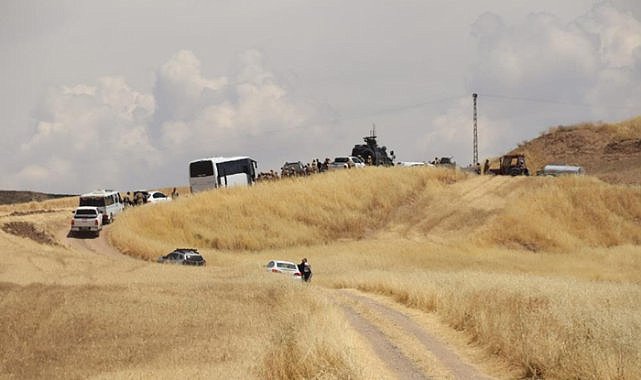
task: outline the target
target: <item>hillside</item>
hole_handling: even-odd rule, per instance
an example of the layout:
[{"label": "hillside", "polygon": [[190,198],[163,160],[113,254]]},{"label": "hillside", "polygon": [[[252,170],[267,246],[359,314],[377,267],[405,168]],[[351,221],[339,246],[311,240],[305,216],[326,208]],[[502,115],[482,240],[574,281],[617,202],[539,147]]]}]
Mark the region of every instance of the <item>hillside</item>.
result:
[{"label": "hillside", "polygon": [[51,199],[55,199],[74,196],[73,195],[55,194],[51,194],[29,191],[14,191],[0,190],[0,205],[23,203],[32,202],[38,202],[47,200]]},{"label": "hillside", "polygon": [[[640,378],[641,326],[641,260],[641,187],[616,185],[591,177],[511,177],[477,176],[443,168],[399,167],[343,171],[183,196],[172,202],[128,209],[96,239],[77,239],[67,236],[72,198],[2,207],[0,235],[0,296],[3,300],[0,340],[0,373],[19,378],[153,377],[240,378],[474,378],[451,375],[467,366],[451,365],[424,337],[438,331],[441,339],[455,333],[459,353],[475,349],[465,360],[495,378]],[[313,266],[314,280],[307,287],[266,271],[264,265],[274,259],[295,261],[306,256]],[[207,266],[195,268],[155,264],[152,259],[176,247],[197,247],[207,260]],[[34,237],[32,230],[55,239],[55,244]],[[149,260],[137,260],[114,251],[109,242],[127,254]],[[175,361],[175,357],[195,357],[198,361]]]},{"label": "hillside", "polygon": [[510,153],[526,153],[529,168],[532,173],[549,163],[556,163],[583,166],[588,174],[599,178],[609,183],[634,184],[641,184],[641,116],[624,122],[609,124],[583,124],[571,126],[560,126],[551,129],[537,138],[521,144]]},{"label": "hillside", "polygon": [[[446,169],[414,168],[369,168],[258,185],[250,189],[233,189],[200,193],[157,208],[141,208],[122,216],[114,229],[114,243],[123,251],[138,257],[155,258],[168,246],[194,246],[220,250],[256,251],[310,246],[348,240],[381,239],[407,239],[451,245],[474,244],[488,247],[523,248],[532,251],[570,251],[586,247],[604,247],[641,242],[641,228],[637,225],[641,217],[641,189],[621,187],[603,182],[591,177],[573,178],[467,176],[460,172]],[[614,229],[600,228],[615,222],[618,227]]]}]

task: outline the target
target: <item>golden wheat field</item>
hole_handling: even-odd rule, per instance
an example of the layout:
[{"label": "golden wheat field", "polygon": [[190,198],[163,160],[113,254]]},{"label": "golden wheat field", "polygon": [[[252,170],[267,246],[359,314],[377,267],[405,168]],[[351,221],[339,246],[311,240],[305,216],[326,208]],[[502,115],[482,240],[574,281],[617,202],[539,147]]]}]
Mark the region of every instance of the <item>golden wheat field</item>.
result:
[{"label": "golden wheat field", "polygon": [[[220,190],[179,197],[175,202],[127,209],[106,232],[112,245],[129,256],[74,249],[65,243],[43,244],[0,231],[0,342],[0,378],[299,378],[356,379],[387,378],[367,347],[349,325],[333,297],[333,289],[348,288],[382,296],[420,313],[433,315],[485,355],[503,365],[487,375],[498,378],[538,378],[641,379],[641,187],[608,184],[592,177],[507,177],[469,176],[458,171],[430,168],[369,168],[259,184],[250,188]],[[74,199],[39,205],[2,207],[0,224],[25,222],[58,241],[65,232]],[[315,270],[312,285],[297,284],[266,272],[263,266],[270,259],[297,261],[306,256]],[[206,268],[186,268],[154,264],[155,257],[182,246],[197,247],[209,262]]]}]

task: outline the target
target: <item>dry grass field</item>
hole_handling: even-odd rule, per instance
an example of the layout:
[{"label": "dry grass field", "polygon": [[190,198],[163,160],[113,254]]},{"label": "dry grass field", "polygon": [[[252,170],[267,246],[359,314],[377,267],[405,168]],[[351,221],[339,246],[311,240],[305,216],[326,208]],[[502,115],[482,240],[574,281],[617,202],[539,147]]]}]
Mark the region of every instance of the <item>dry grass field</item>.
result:
[{"label": "dry grass field", "polygon": [[[349,288],[380,296],[422,314],[434,316],[487,358],[501,364],[485,371],[496,378],[529,378],[641,379],[641,187],[611,184],[592,177],[544,178],[469,176],[456,171],[430,168],[370,168],[260,184],[251,188],[221,190],[180,197],[174,202],[128,209],[103,233],[125,256],[94,249],[90,242],[64,239],[75,198],[12,206],[0,206],[0,226],[27,224],[55,241],[48,243],[2,231],[0,238],[0,378],[341,378],[388,378],[388,373],[374,358],[372,351],[350,327],[332,289]],[[313,284],[305,285],[266,272],[262,266],[270,259],[298,260],[307,256],[314,270]],[[158,265],[154,258],[182,246],[198,247],[209,263],[205,268]]]},{"label": "dry grass field", "polygon": [[132,255],[150,259],[174,246],[200,246],[214,266],[241,265],[247,262],[261,263],[275,256],[293,260],[306,255],[315,266],[315,283],[330,287],[348,287],[391,296],[401,303],[441,316],[451,327],[468,332],[469,338],[520,369],[522,376],[542,376],[548,378],[641,378],[641,302],[641,188],[608,184],[593,178],[547,178],[467,177],[452,171],[432,169],[368,169],[364,171],[335,173],[308,179],[266,184],[249,189],[209,192],[153,209],[137,209],[127,213],[113,229],[112,242]]}]

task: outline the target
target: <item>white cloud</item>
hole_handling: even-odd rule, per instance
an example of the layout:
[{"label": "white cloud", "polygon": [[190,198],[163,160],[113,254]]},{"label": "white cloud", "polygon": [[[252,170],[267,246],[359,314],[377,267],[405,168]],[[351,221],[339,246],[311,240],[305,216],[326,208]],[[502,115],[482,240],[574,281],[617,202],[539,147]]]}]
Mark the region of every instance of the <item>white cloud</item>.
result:
[{"label": "white cloud", "polygon": [[185,184],[185,163],[202,155],[237,154],[249,154],[248,145],[283,144],[280,140],[272,138],[268,132],[274,129],[295,128],[305,121],[305,111],[290,100],[285,89],[277,84],[274,75],[264,68],[261,55],[254,50],[241,55],[236,83],[230,84],[225,75],[215,79],[206,78],[201,71],[201,63],[191,51],[180,51],[159,68],[153,95],[135,90],[122,77],[101,77],[93,84],[79,84],[54,88],[48,91],[37,111],[36,131],[30,139],[21,146],[19,160],[31,165],[17,168],[13,178],[29,188],[40,189],[45,182],[48,188],[77,193],[97,188],[116,187],[127,189]]},{"label": "white cloud", "polygon": [[227,85],[228,79],[224,77],[213,79],[208,79],[203,76],[200,62],[192,51],[182,50],[177,53],[157,71],[154,95],[159,105],[159,112],[156,116],[157,121],[161,123],[168,121],[187,120],[193,119],[198,111],[210,101],[209,97],[211,93],[215,93],[223,89]]},{"label": "white cloud", "polygon": [[18,168],[16,178],[30,188],[39,189],[44,182],[49,187],[62,191],[78,193],[100,187],[110,187],[112,181],[121,182],[130,174],[142,175],[145,170],[131,170],[130,164],[144,169],[153,164],[156,152],[147,136],[147,127],[155,108],[153,97],[130,88],[122,77],[104,77],[98,79],[95,85],[83,84],[53,88],[48,91],[37,114],[39,118],[35,133],[30,140],[22,145],[20,151],[21,162],[32,163],[25,168]]},{"label": "white cloud", "polygon": [[[158,75],[159,83],[155,88],[164,90],[156,96],[165,99],[174,99],[181,97],[180,103],[191,96],[191,101],[188,106],[182,107],[183,111],[189,108],[189,112],[172,112],[172,117],[161,122],[161,139],[164,149],[186,152],[179,157],[187,161],[198,157],[193,155],[250,154],[247,150],[252,141],[259,139],[263,145],[278,144],[269,131],[291,128],[296,129],[306,120],[308,112],[303,106],[296,104],[289,98],[286,90],[276,82],[276,77],[265,67],[260,52],[249,50],[239,57],[239,69],[233,82],[224,77],[214,80],[203,77],[200,71],[201,64],[193,54],[181,53],[181,59],[172,58],[170,65],[164,64]],[[169,65],[174,73],[191,73],[190,75],[173,77],[171,86],[166,85],[166,69]],[[219,87],[214,86],[206,87],[202,83],[225,83]],[[174,78],[183,78],[179,82]],[[176,92],[167,92],[173,88]],[[187,94],[185,87],[190,89]]]},{"label": "white cloud", "polygon": [[[593,120],[614,120],[634,116],[641,104],[638,95],[641,91],[641,23],[630,14],[619,10],[611,3],[598,3],[584,15],[566,24],[552,14],[534,13],[527,16],[524,22],[508,25],[499,15],[487,13],[479,17],[471,29],[477,45],[477,58],[470,67],[468,81],[471,91],[479,91],[480,109],[486,120],[481,124],[490,137],[487,146],[492,154],[500,154],[525,139],[531,138],[553,125]],[[440,118],[450,119],[445,115]]]}]

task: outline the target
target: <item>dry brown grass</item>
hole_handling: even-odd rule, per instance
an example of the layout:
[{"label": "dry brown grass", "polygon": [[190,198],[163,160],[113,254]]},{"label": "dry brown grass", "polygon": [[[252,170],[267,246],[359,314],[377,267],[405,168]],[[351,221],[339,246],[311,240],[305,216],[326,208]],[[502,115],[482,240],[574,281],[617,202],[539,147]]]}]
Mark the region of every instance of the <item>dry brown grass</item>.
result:
[{"label": "dry brown grass", "polygon": [[436,312],[453,327],[467,332],[471,340],[484,346],[489,351],[504,358],[520,369],[525,377],[606,379],[611,378],[636,379],[640,375],[641,345],[637,338],[641,333],[641,325],[639,321],[641,290],[638,285],[589,282],[524,274],[500,274],[475,271],[442,272],[432,271],[426,272],[413,271],[402,276],[386,271],[367,271],[359,276],[336,281],[335,286],[356,288],[367,291],[391,295],[399,302],[429,312]]},{"label": "dry brown grass", "polygon": [[[170,377],[218,378],[223,374],[228,378],[308,378],[315,373],[326,373],[328,378],[344,378],[356,372],[348,357],[335,344],[314,331],[301,331],[298,326],[317,326],[323,329],[335,329],[334,320],[321,313],[308,313],[304,310],[329,310],[331,317],[331,307],[303,294],[308,289],[271,278],[255,278],[252,282],[231,280],[190,281],[188,287],[177,283],[170,287],[165,284],[95,285],[60,286],[35,284],[23,287],[6,284],[1,288],[3,313],[0,317],[2,343],[0,373],[21,378],[84,378],[103,373],[112,377],[138,377],[164,373]],[[173,277],[172,270],[164,274]]]},{"label": "dry brown grass", "polygon": [[[85,378],[90,377],[119,378],[288,378],[291,373],[296,377],[343,378],[365,378],[345,340],[351,335],[347,332],[338,342],[335,337],[322,332],[345,330],[332,305],[314,289],[292,281],[288,278],[267,273],[254,263],[221,259],[228,267],[193,268],[161,265],[92,254],[88,251],[73,251],[61,246],[45,246],[0,232],[0,342],[0,377],[31,378]],[[59,228],[65,225],[66,216],[47,214],[40,216]]]},{"label": "dry brown grass", "polygon": [[[109,228],[115,244],[133,255],[150,259],[177,246],[193,245],[205,253],[207,268],[183,268],[101,256],[59,247],[47,247],[0,232],[0,327],[1,354],[0,373],[26,378],[132,377],[261,378],[372,378],[342,315],[325,296],[322,287],[351,287],[388,296],[412,308],[436,313],[445,323],[466,333],[470,340],[519,370],[521,375],[551,378],[641,378],[641,321],[640,188],[612,185],[590,178],[541,178],[467,177],[451,171],[422,168],[368,169],[188,196],[168,204],[129,209]],[[308,256],[314,270],[314,282],[310,288],[264,272],[261,265],[273,258],[295,260]],[[4,220],[25,220],[52,230],[66,228],[67,210],[62,212],[8,217]]]},{"label": "dry brown grass", "polygon": [[167,204],[133,209],[123,215],[113,229],[114,242],[120,249],[138,257],[154,258],[172,246],[196,246],[216,249],[255,250],[327,243],[344,238],[357,239],[362,238],[371,230],[383,226],[391,213],[426,189],[428,183],[436,187],[464,178],[461,173],[445,170],[430,170],[369,168],[347,172],[335,172],[309,178],[299,178],[257,185],[253,188],[229,189],[202,193]]},{"label": "dry brown grass", "polygon": [[522,188],[510,195],[506,208],[485,224],[479,234],[479,241],[490,246],[498,245],[537,251],[575,252],[585,247],[614,246],[625,244],[641,245],[641,188],[609,185],[593,178],[568,177],[558,178],[545,177],[529,180],[527,188]]},{"label": "dry brown grass", "polygon": [[[289,181],[252,188],[209,193],[192,197],[187,203],[130,213],[117,232],[122,246],[133,247],[139,256],[151,257],[164,246],[181,245],[180,240],[219,249],[210,254],[232,256],[237,260],[264,261],[276,257],[290,258],[309,257],[315,269],[315,283],[332,287],[353,287],[394,297],[399,303],[437,314],[454,328],[466,331],[471,339],[521,370],[522,376],[544,376],[548,378],[641,378],[639,333],[641,324],[638,301],[641,297],[641,263],[638,249],[641,239],[641,193],[638,187],[610,185],[589,177],[569,178],[464,178],[452,172],[424,169],[381,169],[336,174],[307,181]],[[279,357],[287,357],[291,351],[286,344]],[[160,230],[133,226],[134,221],[142,226],[156,225]],[[351,199],[338,194],[353,194]]]}]

